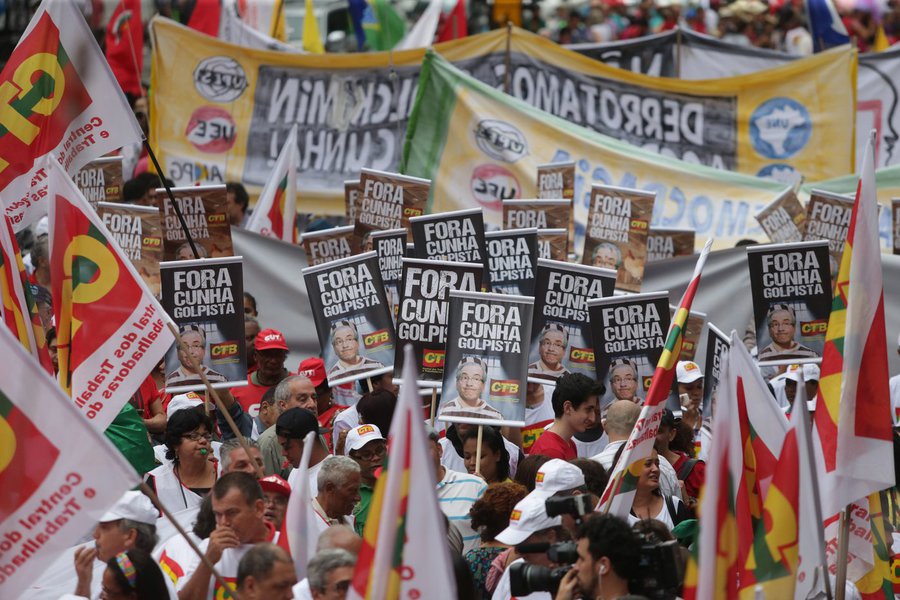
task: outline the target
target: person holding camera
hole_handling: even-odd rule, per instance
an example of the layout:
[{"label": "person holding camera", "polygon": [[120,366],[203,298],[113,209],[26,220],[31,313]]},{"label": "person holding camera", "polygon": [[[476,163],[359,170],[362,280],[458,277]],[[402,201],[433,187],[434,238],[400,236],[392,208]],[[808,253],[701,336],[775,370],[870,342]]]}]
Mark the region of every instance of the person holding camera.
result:
[{"label": "person holding camera", "polygon": [[555,600],[573,600],[577,598],[612,600],[626,597],[631,594],[631,583],[638,575],[641,552],[641,541],[624,520],[609,514],[599,514],[583,522],[579,527],[577,533],[577,559],[572,569],[566,573],[559,585]]}]

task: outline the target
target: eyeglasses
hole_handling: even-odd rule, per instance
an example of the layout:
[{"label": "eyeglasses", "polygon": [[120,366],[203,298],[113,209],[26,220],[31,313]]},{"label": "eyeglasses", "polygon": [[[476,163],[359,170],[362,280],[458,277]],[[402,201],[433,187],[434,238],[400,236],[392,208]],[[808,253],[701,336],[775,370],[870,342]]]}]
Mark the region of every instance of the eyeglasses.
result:
[{"label": "eyeglasses", "polygon": [[623,377],[616,376],[611,379],[611,382],[613,385],[625,383],[633,383],[637,380],[633,376],[627,375]]},{"label": "eyeglasses", "polygon": [[465,383],[473,383],[478,384],[483,383],[484,379],[480,376],[470,376],[464,374],[458,378],[460,382]]},{"label": "eyeglasses", "polygon": [[196,442],[202,440],[200,439],[204,439],[207,441],[211,441],[212,437],[211,433],[204,433],[192,432],[181,437]]},{"label": "eyeglasses", "polygon": [[353,457],[365,461],[369,462],[377,458],[383,457],[386,453],[386,446],[380,444],[373,449],[360,452],[356,451],[353,451]]},{"label": "eyeglasses", "polygon": [[333,588],[337,592],[347,592],[351,584],[351,579],[339,581],[329,586],[324,586],[323,591],[327,591],[329,588]]},{"label": "eyeglasses", "polygon": [[564,349],[566,345],[561,342],[549,340],[542,340],[540,343],[541,346],[547,346],[559,349]]},{"label": "eyeglasses", "polygon": [[277,495],[267,496],[264,499],[264,505],[286,506],[288,502],[288,500],[285,496]]}]

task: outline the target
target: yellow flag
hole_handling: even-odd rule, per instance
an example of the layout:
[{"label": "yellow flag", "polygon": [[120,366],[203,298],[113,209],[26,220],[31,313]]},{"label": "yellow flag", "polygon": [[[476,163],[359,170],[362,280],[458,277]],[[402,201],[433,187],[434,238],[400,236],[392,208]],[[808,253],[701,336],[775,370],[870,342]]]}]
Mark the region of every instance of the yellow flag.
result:
[{"label": "yellow flag", "polygon": [[888,49],[891,45],[886,36],[883,26],[880,23],[877,28],[874,43],[874,48],[873,48],[875,52],[880,52]]},{"label": "yellow flag", "polygon": [[319,54],[324,53],[324,48],[319,31],[318,24],[313,9],[313,4],[312,0],[305,0],[305,8],[303,34],[303,49],[310,53]]},{"label": "yellow flag", "polygon": [[286,30],[284,12],[284,0],[276,0],[273,10],[270,29],[270,36],[283,42],[287,42],[286,34]]}]

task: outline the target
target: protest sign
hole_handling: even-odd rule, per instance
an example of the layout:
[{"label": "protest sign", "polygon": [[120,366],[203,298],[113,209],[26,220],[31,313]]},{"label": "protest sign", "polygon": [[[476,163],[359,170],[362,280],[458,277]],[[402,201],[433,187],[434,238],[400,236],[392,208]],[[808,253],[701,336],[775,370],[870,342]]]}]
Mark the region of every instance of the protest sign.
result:
[{"label": "protest sign", "polygon": [[308,265],[313,266],[348,257],[354,254],[353,247],[354,226],[350,225],[343,227],[339,227],[301,234],[301,243],[306,254]]},{"label": "protest sign", "polygon": [[564,199],[521,199],[503,200],[502,204],[503,212],[503,229],[537,228],[542,229],[568,229],[568,225],[572,208],[572,202]]},{"label": "protest sign", "polygon": [[480,263],[485,266],[485,281],[489,278],[483,216],[481,207],[447,213],[424,215],[410,218],[409,223],[417,258],[461,262]]},{"label": "protest sign", "polygon": [[602,409],[617,400],[626,400],[641,404],[647,391],[664,346],[670,323],[668,291],[600,298],[595,296],[587,301],[597,380],[604,383],[606,392],[600,403]]},{"label": "protest sign", "polygon": [[139,476],[107,438],[88,423],[55,383],[6,328],[0,328],[0,353],[4,357],[0,369],[0,446],[4,450],[0,481],[0,538],[3,542],[0,558],[0,598],[21,598],[62,552],[79,541],[124,492],[139,483]]},{"label": "protest sign", "polygon": [[760,211],[755,217],[771,241],[775,243],[790,243],[802,241],[806,226],[806,212],[793,189],[786,191],[775,200]]},{"label": "protest sign", "polygon": [[893,251],[895,255],[900,254],[900,199],[892,199],[891,209],[893,229],[892,241]]},{"label": "protest sign", "polygon": [[[223,388],[247,385],[247,372],[244,327],[242,257],[222,257],[214,259],[164,262],[160,264],[163,306],[178,327],[182,341],[213,387]],[[206,390],[199,374],[193,369],[190,358],[176,342],[166,355],[166,390],[170,393]]]},{"label": "protest sign", "polygon": [[117,155],[112,157],[104,157],[93,160],[80,169],[73,177],[76,185],[94,209],[100,202],[122,202],[123,170],[122,157]]},{"label": "protest sign", "polygon": [[529,297],[473,292],[450,291],[448,326],[441,402],[437,411],[437,419],[447,422],[458,422],[497,426],[502,425],[524,427],[526,382],[534,298]]},{"label": "protest sign", "polygon": [[[424,75],[418,87],[418,113],[414,112],[410,122],[402,172],[431,179],[433,187],[431,213],[475,206],[484,207],[486,225],[502,224],[501,199],[535,197],[534,174],[537,165],[552,161],[575,160],[577,169],[575,203],[576,237],[574,248],[581,246],[590,202],[587,181],[656,192],[657,204],[651,226],[665,228],[694,228],[698,246],[713,237],[717,248],[733,247],[735,242],[760,231],[752,215],[787,188],[785,184],[691,164],[616,141],[536,109],[466,75],[436,54],[427,54],[423,68]],[[820,141],[818,147],[832,147],[833,141]],[[705,150],[707,157],[716,150]]]},{"label": "protest sign", "polygon": [[230,225],[228,219],[226,190],[224,185],[172,188],[172,192],[184,218],[199,255],[195,257],[170,199],[164,188],[156,190],[162,218],[163,234],[163,260],[189,260],[197,258],[210,258],[233,256]]},{"label": "protest sign", "polygon": [[786,364],[820,361],[832,303],[831,277],[829,267],[829,244],[826,240],[790,244],[777,244],[747,247],[747,252],[758,349],[757,357],[760,364]]},{"label": "protest sign", "polygon": [[575,163],[570,161],[551,163],[537,166],[537,194],[539,199],[564,199],[569,201],[569,223],[568,227],[569,251],[572,252],[575,238],[574,204],[575,190]]},{"label": "protest sign", "polygon": [[561,261],[566,261],[568,257],[568,230],[564,228],[553,228],[551,229],[537,229],[538,256],[542,259]]},{"label": "protest sign", "polygon": [[730,347],[730,338],[711,323],[708,323],[707,330],[706,357],[704,373],[704,390],[702,410],[704,415],[711,415],[710,406],[722,376],[722,370],[725,358]]},{"label": "protest sign", "polygon": [[[678,361],[695,361],[695,356],[701,337],[704,325],[706,324],[706,314],[701,312],[691,311],[688,315],[682,334],[682,343],[680,352],[678,356]],[[670,317],[674,318],[677,307],[670,304]]]},{"label": "protest sign", "polygon": [[302,272],[307,287],[310,307],[316,323],[316,328],[330,387],[392,372],[395,343],[394,329],[376,252],[366,252],[348,258],[304,268]]},{"label": "protest sign", "polygon": [[404,258],[401,263],[403,268],[400,291],[400,304],[397,320],[397,349],[395,357],[395,375],[402,372],[403,346],[412,345],[416,362],[417,381],[420,386],[439,387],[443,381],[449,305],[449,292],[453,290],[473,292],[481,291],[484,266],[479,263],[465,263]]},{"label": "protest sign", "polygon": [[383,282],[390,307],[391,316],[396,325],[400,297],[399,293],[402,274],[402,260],[405,256],[407,233],[405,228],[388,230],[373,231],[369,238],[372,243],[372,249],[376,252]]},{"label": "protest sign", "polygon": [[830,265],[829,272],[833,281],[836,277],[849,228],[854,198],[815,189],[810,192],[810,198],[806,208],[806,229],[803,236],[804,241],[827,240],[830,254]]},{"label": "protest sign", "polygon": [[139,143],[143,135],[131,109],[76,3],[45,0],[35,13],[0,74],[0,85],[5,89],[3,134],[0,138],[0,189],[6,214],[15,230],[19,231],[48,213],[48,173],[43,159],[49,157],[58,162],[71,177],[90,161],[123,147]]},{"label": "protest sign", "polygon": [[95,207],[101,220],[116,240],[126,256],[137,271],[153,295],[159,297],[160,291],[160,277],[159,266],[162,256],[162,233],[159,209],[153,207],[129,204],[114,204],[102,202]]},{"label": "protest sign", "polygon": [[539,258],[535,288],[535,303],[528,380],[538,383],[554,382],[561,375],[572,372],[578,372],[595,379],[594,351],[592,342],[588,310],[588,299],[612,296],[615,283],[615,272],[608,269],[573,264]]},{"label": "protest sign", "polygon": [[354,224],[356,220],[356,206],[359,193],[359,180],[349,180],[344,182],[345,215],[349,224]]},{"label": "protest sign", "polygon": [[617,270],[617,289],[636,292],[640,290],[647,253],[647,238],[656,195],[650,192],[595,184],[591,189],[591,199],[581,263]]},{"label": "protest sign", "polygon": [[695,230],[675,229],[659,229],[651,227],[647,239],[647,263],[664,260],[678,256],[684,256],[693,254],[695,242]]},{"label": "protest sign", "polygon": [[423,179],[362,168],[355,212],[354,236],[358,248],[362,251],[369,251],[368,236],[372,231],[401,228],[409,228],[409,217],[424,214],[430,188],[430,181]]},{"label": "protest sign", "polygon": [[491,290],[495,293],[529,296],[534,296],[535,276],[537,265],[537,230],[533,228],[486,232],[485,235],[488,252],[488,262]]}]

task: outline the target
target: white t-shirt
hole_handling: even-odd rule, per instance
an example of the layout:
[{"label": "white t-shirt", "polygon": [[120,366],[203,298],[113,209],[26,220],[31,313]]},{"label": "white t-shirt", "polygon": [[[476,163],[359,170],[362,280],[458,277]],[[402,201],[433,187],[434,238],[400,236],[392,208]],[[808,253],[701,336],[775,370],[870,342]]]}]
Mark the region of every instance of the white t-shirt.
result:
[{"label": "white t-shirt", "polygon": [[294,600],[313,600],[313,599],[308,578],[305,578],[292,587],[292,591]]},{"label": "white t-shirt", "polygon": [[[664,499],[662,507],[659,513],[652,518],[665,524],[670,531],[676,527],[668,508],[667,502]],[[632,526],[645,519],[629,514],[628,519],[629,525]],[[672,499],[676,513],[681,503],[680,499],[674,496]]]},{"label": "white t-shirt", "polygon": [[[492,600],[513,600],[510,588],[510,568],[515,564],[524,562],[524,558],[519,558],[511,563],[503,573],[498,581],[492,596]],[[553,600],[549,592],[535,592],[526,596],[519,596],[515,598],[518,600]]]},{"label": "white t-shirt", "polygon": [[583,442],[577,439],[577,437],[573,437],[571,441],[575,444],[577,451],[577,456],[580,458],[590,458],[600,453],[609,443],[608,436],[605,431],[597,440],[590,442]]},{"label": "white t-shirt", "polygon": [[[317,496],[318,492],[317,478],[324,462],[324,458],[322,461],[313,466],[308,469],[310,497],[313,498]],[[288,477],[288,483],[292,490],[297,489],[297,477],[299,473],[299,469],[292,469]]]},{"label": "white t-shirt", "polygon": [[895,427],[900,426],[900,374],[899,374],[889,379],[889,385],[891,402],[892,420]]},{"label": "white t-shirt", "polygon": [[[659,456],[659,464],[660,476],[659,480],[661,494],[666,495],[675,496],[681,499],[681,492],[676,472],[669,462],[663,456]],[[621,441],[610,442],[599,455],[591,457],[598,462],[609,472],[612,467],[613,460],[618,450],[626,441]]]},{"label": "white t-shirt", "polygon": [[[238,566],[241,559],[256,544],[244,544],[236,548],[228,548],[223,550],[221,558],[215,565],[217,571],[232,589],[236,588]],[[200,564],[200,559],[195,553],[189,563],[184,566],[184,576],[180,578],[175,590],[179,592],[183,590]],[[211,576],[207,600],[214,600],[223,596],[224,592],[215,578]],[[274,529],[270,529],[267,541],[277,543],[279,534]],[[199,550],[205,554],[210,540],[206,539],[199,544]]]}]

